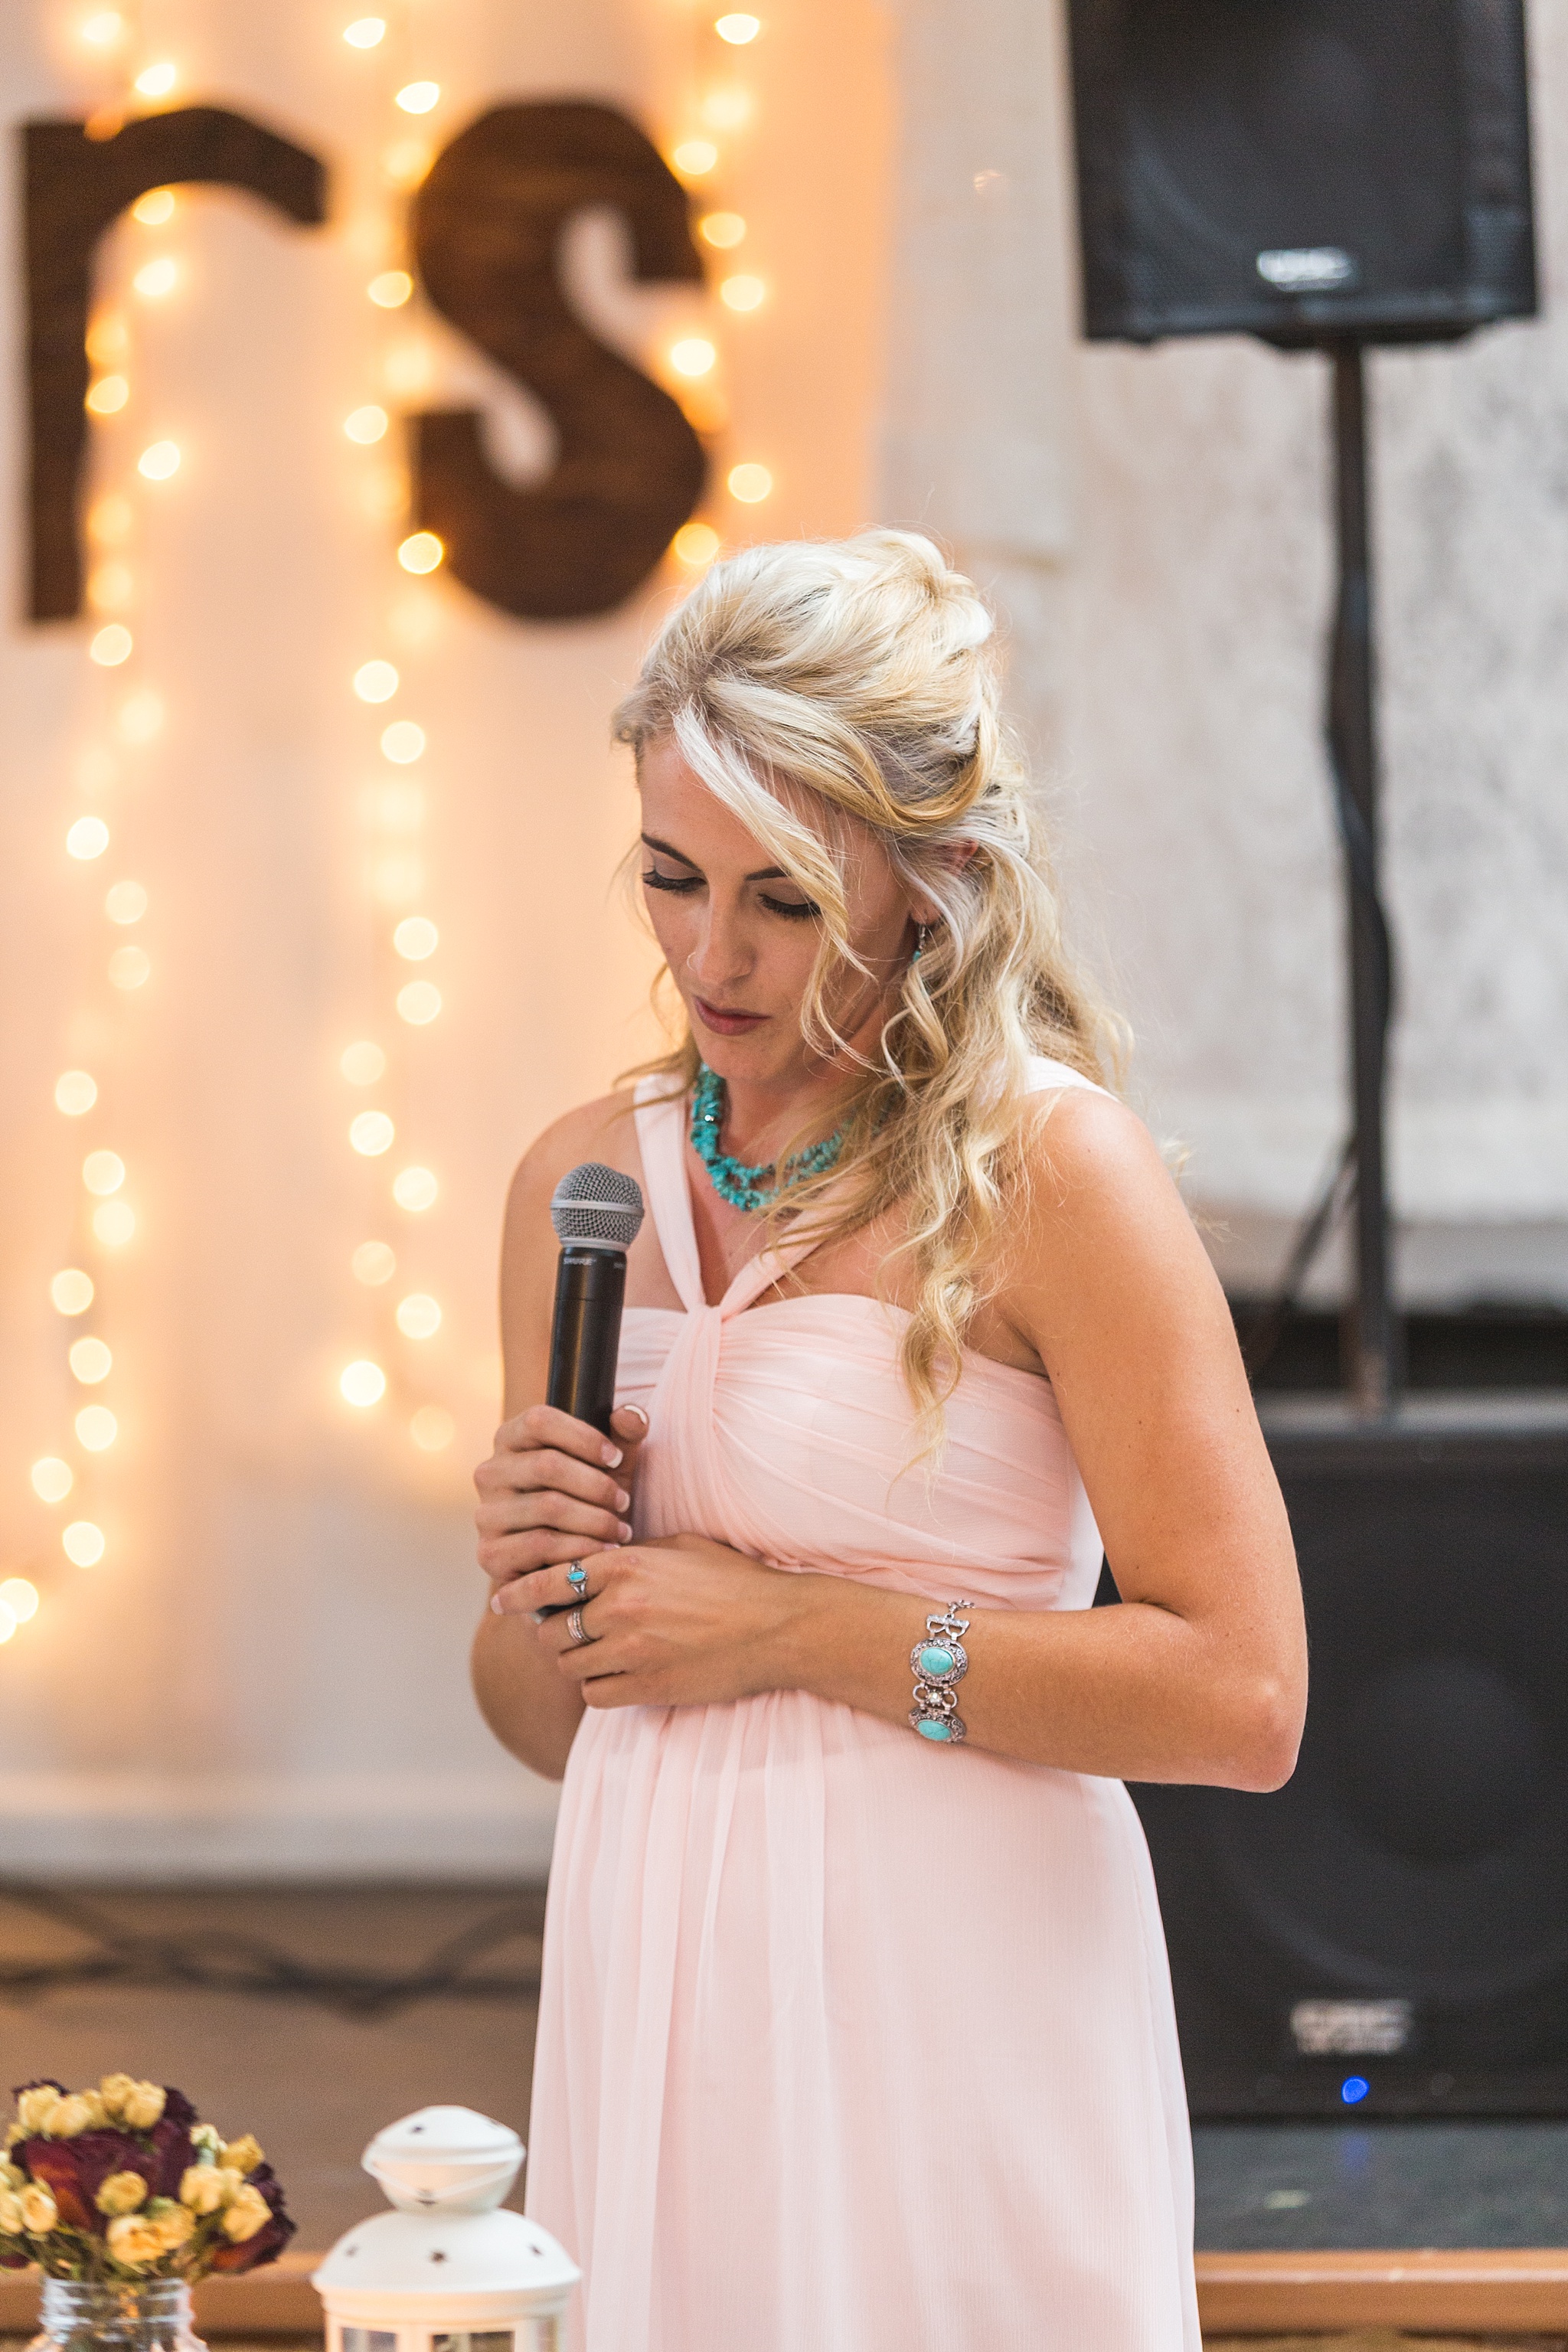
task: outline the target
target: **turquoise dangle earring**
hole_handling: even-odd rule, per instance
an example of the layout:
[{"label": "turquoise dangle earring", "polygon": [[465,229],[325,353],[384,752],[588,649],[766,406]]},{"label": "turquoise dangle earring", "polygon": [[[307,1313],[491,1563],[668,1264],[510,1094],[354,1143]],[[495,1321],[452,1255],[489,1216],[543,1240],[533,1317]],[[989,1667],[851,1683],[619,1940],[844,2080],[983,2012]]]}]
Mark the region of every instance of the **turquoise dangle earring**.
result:
[{"label": "turquoise dangle earring", "polygon": [[931,927],[922,922],[917,924],[917,940],[911,960],[911,965],[921,960]]}]

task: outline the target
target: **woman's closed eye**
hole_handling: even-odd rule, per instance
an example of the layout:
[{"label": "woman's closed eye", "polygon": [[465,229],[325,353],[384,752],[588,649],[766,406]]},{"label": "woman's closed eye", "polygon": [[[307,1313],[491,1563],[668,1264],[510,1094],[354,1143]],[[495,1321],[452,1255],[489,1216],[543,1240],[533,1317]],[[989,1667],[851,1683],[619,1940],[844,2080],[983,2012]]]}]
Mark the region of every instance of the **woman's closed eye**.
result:
[{"label": "woman's closed eye", "polygon": [[700,887],[703,877],[694,874],[681,876],[667,875],[654,868],[643,871],[641,878],[645,887],[681,894],[689,893]]},{"label": "woman's closed eye", "polygon": [[793,901],[778,899],[764,892],[759,892],[759,900],[762,906],[769,911],[791,919],[805,919],[819,918],[821,910],[817,904],[808,899]]}]

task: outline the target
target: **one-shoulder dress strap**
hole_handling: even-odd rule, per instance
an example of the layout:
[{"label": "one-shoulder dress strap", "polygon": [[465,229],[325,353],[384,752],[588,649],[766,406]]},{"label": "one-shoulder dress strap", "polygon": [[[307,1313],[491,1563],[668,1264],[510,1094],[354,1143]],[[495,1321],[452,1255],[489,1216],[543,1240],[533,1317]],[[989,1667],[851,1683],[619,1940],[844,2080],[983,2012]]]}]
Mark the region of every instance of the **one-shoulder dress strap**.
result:
[{"label": "one-shoulder dress strap", "polygon": [[1070,1066],[1042,1055],[1030,1055],[1028,1092],[1034,1093],[1069,1088],[1086,1089],[1104,1094],[1109,1091]]},{"label": "one-shoulder dress strap", "polygon": [[671,1092],[671,1079],[657,1073],[638,1080],[634,1096],[635,1118],[647,1202],[668,1271],[688,1313],[697,1314],[706,1306],[684,1157],[687,1125],[687,1104],[685,1091]]}]

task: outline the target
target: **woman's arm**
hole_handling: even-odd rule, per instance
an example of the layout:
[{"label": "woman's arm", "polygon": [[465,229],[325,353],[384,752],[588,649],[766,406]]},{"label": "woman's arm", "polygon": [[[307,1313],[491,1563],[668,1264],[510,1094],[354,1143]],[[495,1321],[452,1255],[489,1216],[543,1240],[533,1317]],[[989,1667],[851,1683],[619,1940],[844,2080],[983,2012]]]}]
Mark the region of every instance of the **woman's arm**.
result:
[{"label": "woman's arm", "polygon": [[[1178,1196],[1142,1123],[1107,1098],[1072,1092],[1040,1118],[1035,1173],[1002,1295],[1007,1316],[1048,1372],[1124,1603],[1120,1609],[1047,1612],[974,1611],[965,1643],[972,1666],[957,1695],[971,1741],[1007,1755],[1097,1775],[1268,1790],[1292,1770],[1305,1706],[1306,1643],[1290,1536],[1221,1291]],[[589,1647],[571,1645],[556,1619],[532,1635],[589,1705],[700,1703],[772,1687],[801,1687],[903,1724],[910,1706],[909,1651],[921,1633],[928,1604],[833,1577],[768,1570],[720,1546],[685,1537],[673,1545],[632,1546],[590,1558]],[[496,1598],[502,1612],[526,1611],[560,1597],[555,1570],[504,1588]]]}]

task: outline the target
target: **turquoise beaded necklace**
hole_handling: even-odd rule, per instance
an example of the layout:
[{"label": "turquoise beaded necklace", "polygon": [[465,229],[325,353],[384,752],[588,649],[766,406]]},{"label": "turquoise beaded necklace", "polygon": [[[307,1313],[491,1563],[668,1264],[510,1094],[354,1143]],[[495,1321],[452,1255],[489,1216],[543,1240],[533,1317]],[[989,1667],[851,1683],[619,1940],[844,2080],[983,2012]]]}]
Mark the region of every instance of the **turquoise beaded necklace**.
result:
[{"label": "turquoise beaded necklace", "polygon": [[729,1204],[746,1213],[766,1209],[778,1192],[804,1179],[828,1171],[836,1163],[842,1146],[844,1128],[785,1162],[782,1182],[774,1164],[745,1166],[721,1150],[721,1139],[726,1100],[725,1083],[704,1065],[700,1065],[692,1093],[689,1135],[691,1145],[705,1166],[715,1192]]}]

